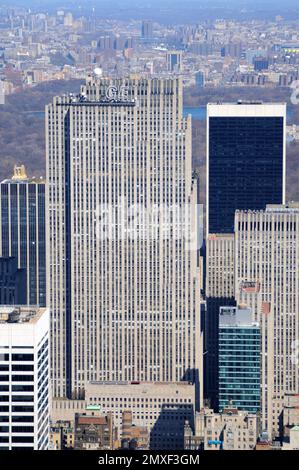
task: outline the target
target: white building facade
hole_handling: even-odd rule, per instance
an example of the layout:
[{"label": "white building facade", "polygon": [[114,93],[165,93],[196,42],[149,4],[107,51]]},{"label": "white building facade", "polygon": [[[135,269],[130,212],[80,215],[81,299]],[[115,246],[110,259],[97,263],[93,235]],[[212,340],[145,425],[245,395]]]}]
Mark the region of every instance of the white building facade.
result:
[{"label": "white building facade", "polygon": [[10,306],[6,307],[0,306],[0,313],[0,446],[1,450],[27,449],[38,450],[47,450],[49,435],[49,314],[47,309],[42,308]]}]

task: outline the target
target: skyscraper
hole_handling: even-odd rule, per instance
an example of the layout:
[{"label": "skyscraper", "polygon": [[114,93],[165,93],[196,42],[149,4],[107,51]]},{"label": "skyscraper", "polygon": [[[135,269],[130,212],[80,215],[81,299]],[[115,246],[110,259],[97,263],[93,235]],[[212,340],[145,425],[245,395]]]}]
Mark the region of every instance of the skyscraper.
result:
[{"label": "skyscraper", "polygon": [[281,415],[283,407],[284,394],[291,393],[299,393],[299,357],[298,353],[299,335],[298,327],[299,321],[299,284],[298,280],[299,266],[299,203],[295,203],[282,206],[268,205],[265,211],[237,211],[235,219],[235,297],[237,302],[248,305],[256,316],[255,320],[260,324],[262,353],[261,372],[261,387],[262,391],[261,408],[262,428],[268,431],[269,436],[277,436],[281,428]]},{"label": "skyscraper", "polygon": [[[56,97],[46,109],[46,130],[49,223],[48,228],[49,252],[47,274],[49,280],[48,301],[51,310],[52,346],[52,376],[55,396],[82,397],[88,381],[171,381],[189,380],[197,384],[202,373],[199,293],[200,289],[196,244],[197,226],[196,204],[197,198],[197,180],[192,176],[191,157],[191,118],[184,119],[182,111],[182,85],[180,79],[111,79],[90,77],[79,95]],[[192,216],[184,218],[177,225],[175,213],[185,206],[192,210]]]},{"label": "skyscraper", "polygon": [[252,313],[250,308],[243,307],[220,307],[219,322],[219,409],[221,412],[231,404],[233,406],[251,413],[258,413],[260,410],[261,387],[260,380],[261,347],[260,334],[260,329],[258,323],[252,319]]},{"label": "skyscraper", "polygon": [[46,306],[46,262],[45,233],[45,180],[36,178],[28,178],[24,166],[15,166],[13,178],[2,181],[0,185],[0,256],[5,258],[14,257],[17,259],[17,265],[19,269],[25,269],[27,282],[25,286],[28,305],[33,305]]},{"label": "skyscraper", "polygon": [[0,380],[1,384],[0,395],[0,423],[1,427],[0,440],[0,450],[28,449],[35,450],[47,450],[49,434],[49,310],[44,308],[20,306],[0,306]]},{"label": "skyscraper", "polygon": [[143,22],[142,20],[141,31],[141,37],[144,39],[149,39],[153,37],[153,25],[152,21],[148,20],[144,20]]},{"label": "skyscraper", "polygon": [[285,139],[286,105],[251,102],[242,102],[235,104],[208,104],[207,111],[207,233],[232,233],[234,229],[234,214],[236,209],[265,209],[266,204],[279,204],[284,203],[285,193]]}]

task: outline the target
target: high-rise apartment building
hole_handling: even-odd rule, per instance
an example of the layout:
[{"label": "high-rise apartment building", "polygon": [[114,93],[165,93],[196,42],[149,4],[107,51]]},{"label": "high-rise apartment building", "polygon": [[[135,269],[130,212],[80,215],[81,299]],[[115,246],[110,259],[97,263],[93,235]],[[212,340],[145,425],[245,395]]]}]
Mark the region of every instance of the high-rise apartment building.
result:
[{"label": "high-rise apartment building", "polygon": [[260,412],[260,398],[261,394],[260,373],[261,351],[260,329],[257,322],[252,320],[252,313],[250,308],[243,307],[220,307],[219,320],[219,360],[218,364],[219,378],[219,412],[232,405],[240,410],[244,410],[254,414]]},{"label": "high-rise apartment building", "polygon": [[149,20],[144,20],[143,22],[142,20],[141,31],[141,37],[144,39],[151,39],[153,36],[153,22]]},{"label": "high-rise apartment building", "polygon": [[24,286],[27,302],[28,305],[38,305],[44,307],[46,304],[46,251],[45,242],[46,238],[45,231],[45,180],[37,178],[28,178],[26,174],[24,166],[19,167],[15,166],[13,177],[0,183],[0,257],[9,258],[11,257],[16,258],[18,269],[25,269],[26,273],[26,282]]},{"label": "high-rise apartment building", "polygon": [[47,450],[49,435],[49,311],[44,308],[19,306],[0,306],[0,313],[0,450],[28,449],[37,450]]},{"label": "high-rise apartment building", "polygon": [[284,204],[285,190],[285,143],[286,105],[251,102],[241,102],[236,104],[208,104],[207,111],[207,234],[220,233],[234,233],[234,218],[235,210],[264,210],[267,204]]},{"label": "high-rise apartment building", "polygon": [[268,205],[265,211],[237,211],[235,219],[235,296],[238,304],[245,304],[252,308],[261,329],[261,388],[262,392],[261,401],[261,409],[262,427],[272,437],[278,434],[281,429],[282,422],[281,418],[285,394],[299,393],[298,356],[299,293],[298,284],[299,262],[299,203],[293,203],[286,205]]},{"label": "high-rise apartment building", "polygon": [[192,173],[191,158],[191,118],[183,119],[182,100],[182,82],[178,79],[111,79],[90,77],[79,95],[56,97],[46,109],[46,132],[48,194],[47,199],[49,215],[48,236],[49,251],[47,276],[49,280],[48,301],[51,311],[53,392],[55,396],[82,397],[88,381],[154,381],[172,382],[187,380],[197,384],[202,371],[201,358],[200,306],[198,297],[200,288],[196,241],[197,231],[197,182]]}]

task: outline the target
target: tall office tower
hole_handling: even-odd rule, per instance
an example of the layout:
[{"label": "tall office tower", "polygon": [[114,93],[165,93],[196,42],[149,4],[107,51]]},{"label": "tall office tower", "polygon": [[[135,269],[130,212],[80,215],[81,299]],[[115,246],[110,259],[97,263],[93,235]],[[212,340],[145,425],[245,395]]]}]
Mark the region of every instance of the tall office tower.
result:
[{"label": "tall office tower", "polygon": [[0,450],[6,450],[23,449],[48,450],[49,418],[49,313],[46,308],[19,306],[0,306],[0,422],[1,426],[0,441]]},{"label": "tall office tower", "polygon": [[[183,118],[182,107],[182,82],[178,79],[114,79],[91,77],[81,89],[81,95],[56,97],[46,109],[46,132],[49,223],[48,237],[49,249],[47,276],[49,280],[48,301],[51,310],[52,330],[52,371],[54,396],[82,397],[88,381],[174,381],[188,380],[198,384],[198,375],[202,372],[201,361],[200,306],[198,297],[200,287],[196,245],[197,225],[196,203],[197,199],[197,181],[193,178],[191,163],[191,117]],[[177,223],[176,211],[169,215],[169,208],[185,208],[185,204],[194,212]],[[191,231],[194,235],[194,244],[190,240]]]},{"label": "tall office tower", "polygon": [[254,102],[239,103],[235,104],[208,104],[207,111],[207,233],[234,233],[234,214],[236,209],[247,209],[258,210],[265,209],[266,204],[279,204],[284,203],[285,187],[285,138],[286,104],[265,104]]},{"label": "tall office tower", "polygon": [[33,305],[46,306],[46,269],[45,228],[45,181],[41,179],[27,177],[24,166],[16,167],[15,165],[13,177],[0,183],[0,256],[6,258],[14,256],[17,260],[18,269],[25,269],[27,282],[24,286],[28,305]]},{"label": "tall office tower", "polygon": [[258,413],[260,410],[260,399],[261,393],[260,374],[261,352],[260,328],[257,322],[253,321],[251,309],[243,306],[241,307],[221,307],[219,317],[219,408],[220,412],[231,405],[241,410],[247,411],[251,413]]},{"label": "tall office tower", "polygon": [[206,248],[206,307],[205,330],[205,365],[204,396],[210,400],[210,404],[213,409],[218,409],[218,391],[219,387],[218,378],[218,343],[219,321],[219,310],[221,306],[235,306],[234,291],[234,234],[214,234],[207,237]]},{"label": "tall office tower", "polygon": [[277,435],[280,430],[284,396],[288,393],[299,393],[298,347],[299,335],[298,327],[299,321],[299,294],[298,283],[299,261],[299,203],[294,203],[287,205],[268,205],[265,211],[237,211],[235,219],[235,271],[236,275],[235,294],[238,304],[243,303],[251,307],[261,328],[262,360],[261,366],[262,372],[261,382],[262,398],[261,404],[262,426],[272,436]]},{"label": "tall office tower", "polygon": [[141,30],[141,37],[144,39],[149,39],[153,37],[153,25],[152,21],[147,20],[143,20],[145,21],[142,21]]}]

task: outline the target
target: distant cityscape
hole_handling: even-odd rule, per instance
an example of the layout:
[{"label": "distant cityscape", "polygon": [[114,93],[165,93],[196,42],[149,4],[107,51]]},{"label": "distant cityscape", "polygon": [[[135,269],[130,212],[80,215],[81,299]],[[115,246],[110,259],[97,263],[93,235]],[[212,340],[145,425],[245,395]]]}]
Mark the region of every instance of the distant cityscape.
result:
[{"label": "distant cityscape", "polygon": [[298,79],[299,34],[297,19],[286,21],[278,15],[274,21],[257,20],[252,21],[214,20],[192,25],[166,26],[150,20],[136,21],[104,20],[92,13],[89,17],[74,15],[71,11],[59,10],[55,14],[35,13],[23,8],[0,8],[0,76],[5,93],[9,94],[21,88],[35,85],[41,82],[58,79],[84,78],[96,67],[101,67],[104,74],[114,77],[135,73],[140,73],[146,76],[158,75],[161,77],[170,73],[181,76],[185,85],[210,86],[250,86],[255,85],[263,87],[289,86]]},{"label": "distant cityscape", "polygon": [[[299,202],[287,199],[289,146],[297,158],[299,86],[299,18],[245,21],[225,19],[207,20],[190,24],[167,25],[148,19],[102,19],[94,9],[87,15],[63,8],[42,13],[25,7],[0,7],[0,111],[5,117],[7,99],[12,107],[14,98],[55,84],[66,88],[50,97],[44,109],[26,109],[28,122],[37,112],[44,123],[44,175],[38,176],[28,173],[26,150],[22,162],[11,161],[11,171],[0,184],[0,450],[193,451],[222,451],[299,450]],[[194,159],[194,120],[204,122],[205,134],[199,134],[205,153],[203,165]],[[240,96],[233,102],[224,97],[200,106],[194,96],[237,89]],[[270,99],[247,98],[259,88]],[[11,139],[7,126],[1,130],[3,141]],[[7,169],[7,155],[2,147],[1,162]]]}]

